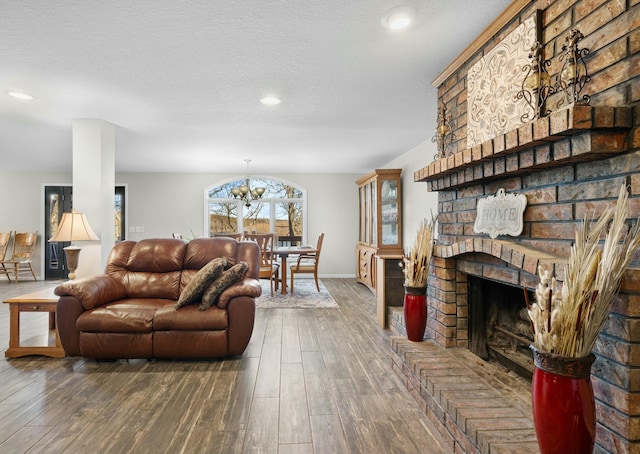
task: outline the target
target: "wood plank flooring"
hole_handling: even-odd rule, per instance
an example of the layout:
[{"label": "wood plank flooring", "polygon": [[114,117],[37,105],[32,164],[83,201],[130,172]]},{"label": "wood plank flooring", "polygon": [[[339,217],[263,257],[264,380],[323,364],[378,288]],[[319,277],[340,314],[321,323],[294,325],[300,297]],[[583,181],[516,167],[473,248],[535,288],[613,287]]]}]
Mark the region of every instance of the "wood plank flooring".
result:
[{"label": "wood plank flooring", "polygon": [[[53,359],[38,356],[0,360],[0,453],[235,453],[300,454],[349,453],[438,454],[447,452],[438,434],[391,369],[389,333],[376,326],[375,295],[352,279],[323,279],[324,284],[339,304],[340,309],[258,309],[251,343],[241,358],[210,361],[150,361],[142,360],[99,362],[76,358]],[[44,342],[47,325],[47,314],[28,313],[22,317],[22,343]],[[4,299],[55,285],[51,282],[8,283],[0,280],[0,299]],[[0,303],[0,350],[8,347],[8,305]]]}]

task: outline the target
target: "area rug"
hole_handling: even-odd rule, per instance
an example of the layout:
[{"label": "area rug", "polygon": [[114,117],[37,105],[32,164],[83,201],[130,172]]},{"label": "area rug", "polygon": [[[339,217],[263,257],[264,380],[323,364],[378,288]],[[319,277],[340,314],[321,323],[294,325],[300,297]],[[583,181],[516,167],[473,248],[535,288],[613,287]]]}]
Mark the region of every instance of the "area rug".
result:
[{"label": "area rug", "polygon": [[262,288],[262,295],[256,299],[256,308],[339,308],[338,304],[324,286],[320,280],[319,282],[320,292],[317,292],[314,279],[301,279],[295,281],[294,293],[289,292],[284,295],[280,293],[280,289],[271,296],[270,289],[270,285],[268,280],[260,280]]}]

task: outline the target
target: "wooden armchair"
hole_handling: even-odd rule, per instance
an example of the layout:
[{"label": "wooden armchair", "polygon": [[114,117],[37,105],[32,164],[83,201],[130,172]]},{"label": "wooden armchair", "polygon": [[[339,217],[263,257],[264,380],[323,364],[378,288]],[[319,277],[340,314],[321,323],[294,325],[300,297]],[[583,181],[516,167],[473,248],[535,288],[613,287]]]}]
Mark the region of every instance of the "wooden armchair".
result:
[{"label": "wooden armchair", "polygon": [[272,249],[275,244],[276,235],[274,233],[256,234],[245,233],[243,237],[244,240],[257,242],[261,251],[261,260],[259,274],[259,279],[268,278],[270,282],[271,296],[274,296],[274,288],[278,291],[279,274],[279,264],[274,261],[274,254],[272,254]]},{"label": "wooden armchair", "polygon": [[32,257],[35,247],[37,239],[37,231],[35,232],[15,233],[13,243],[12,254],[9,259],[3,259],[0,263],[2,269],[0,272],[4,272],[9,277],[9,273],[13,271],[14,277],[17,282],[20,274],[31,274],[35,281],[36,277],[32,267]]},{"label": "wooden armchair", "polygon": [[11,230],[10,232],[0,232],[0,273],[6,275],[8,280],[11,280],[10,276],[3,262],[4,262],[9,245],[12,234]]},{"label": "wooden armchair", "polygon": [[315,252],[309,253],[304,253],[299,256],[296,263],[291,265],[290,269],[291,277],[291,294],[294,290],[294,278],[295,274],[306,273],[314,275],[315,282],[318,292],[320,292],[318,280],[318,266],[324,235],[324,233],[321,233],[318,240]]}]

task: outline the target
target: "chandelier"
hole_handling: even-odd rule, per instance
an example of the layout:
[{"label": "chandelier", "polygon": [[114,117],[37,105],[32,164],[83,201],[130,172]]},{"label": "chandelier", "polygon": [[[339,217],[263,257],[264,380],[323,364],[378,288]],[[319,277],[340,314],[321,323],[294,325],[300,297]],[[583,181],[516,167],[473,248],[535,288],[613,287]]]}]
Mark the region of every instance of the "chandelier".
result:
[{"label": "chandelier", "polygon": [[249,164],[252,159],[245,159],[247,170],[246,178],[245,183],[237,187],[232,188],[231,192],[234,198],[239,198],[244,202],[246,207],[250,207],[253,200],[261,199],[264,193],[266,188],[264,187],[257,187],[251,190],[249,179]]}]

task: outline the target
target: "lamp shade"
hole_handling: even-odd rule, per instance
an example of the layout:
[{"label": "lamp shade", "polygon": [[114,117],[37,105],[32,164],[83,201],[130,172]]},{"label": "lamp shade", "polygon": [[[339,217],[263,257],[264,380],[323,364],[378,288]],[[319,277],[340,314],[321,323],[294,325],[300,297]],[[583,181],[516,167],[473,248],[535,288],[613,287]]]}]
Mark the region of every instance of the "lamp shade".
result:
[{"label": "lamp shade", "polygon": [[92,229],[87,220],[85,214],[75,211],[63,213],[61,221],[56,232],[49,240],[49,242],[59,242],[80,241],[99,240],[99,238]]}]

